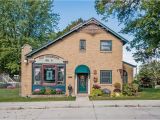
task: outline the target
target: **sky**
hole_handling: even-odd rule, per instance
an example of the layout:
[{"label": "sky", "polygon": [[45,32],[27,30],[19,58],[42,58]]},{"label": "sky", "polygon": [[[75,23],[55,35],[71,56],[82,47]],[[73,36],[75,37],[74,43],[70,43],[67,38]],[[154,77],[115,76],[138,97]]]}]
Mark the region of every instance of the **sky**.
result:
[{"label": "sky", "polygon": [[[119,21],[115,18],[111,18],[106,22],[101,20],[102,18],[102,16],[98,15],[94,7],[95,3],[94,4],[95,0],[54,0],[54,12],[59,14],[60,16],[60,20],[58,26],[60,31],[61,30],[65,28],[65,27],[73,21],[77,20],[79,18],[83,18],[81,19],[87,20],[91,18],[92,17],[96,18],[98,20],[116,32],[129,41],[131,41],[133,38],[133,36],[119,33],[120,31],[124,26],[118,22]],[[125,61],[134,65],[139,65],[139,64],[135,62],[133,57],[132,56],[133,50],[130,52],[127,51],[125,47],[126,47],[126,44],[123,48],[123,61]]]}]

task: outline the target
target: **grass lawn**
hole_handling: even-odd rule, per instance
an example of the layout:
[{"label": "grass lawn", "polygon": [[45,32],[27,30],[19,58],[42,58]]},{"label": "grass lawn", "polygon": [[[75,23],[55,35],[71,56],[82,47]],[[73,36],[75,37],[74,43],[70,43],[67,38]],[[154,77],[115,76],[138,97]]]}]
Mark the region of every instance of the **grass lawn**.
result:
[{"label": "grass lawn", "polygon": [[138,96],[128,96],[114,97],[102,96],[94,97],[90,97],[90,100],[160,100],[160,89],[146,88],[144,88],[143,91],[138,93]]},{"label": "grass lawn", "polygon": [[32,98],[20,97],[19,94],[19,89],[0,89],[0,102],[25,102],[40,101],[72,101],[76,99],[76,97],[66,97],[68,96],[60,97],[55,97],[41,98]]}]

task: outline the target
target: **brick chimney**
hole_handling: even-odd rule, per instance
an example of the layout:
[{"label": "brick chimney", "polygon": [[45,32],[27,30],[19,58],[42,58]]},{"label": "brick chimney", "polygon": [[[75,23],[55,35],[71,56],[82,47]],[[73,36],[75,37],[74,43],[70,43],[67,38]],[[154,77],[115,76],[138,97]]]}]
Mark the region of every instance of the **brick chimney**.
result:
[{"label": "brick chimney", "polygon": [[26,44],[22,47],[21,54],[21,96],[26,97],[24,96],[28,96],[32,94],[31,89],[32,91],[32,64],[28,62],[28,57],[27,59],[25,55],[32,51],[32,47],[28,44]]}]

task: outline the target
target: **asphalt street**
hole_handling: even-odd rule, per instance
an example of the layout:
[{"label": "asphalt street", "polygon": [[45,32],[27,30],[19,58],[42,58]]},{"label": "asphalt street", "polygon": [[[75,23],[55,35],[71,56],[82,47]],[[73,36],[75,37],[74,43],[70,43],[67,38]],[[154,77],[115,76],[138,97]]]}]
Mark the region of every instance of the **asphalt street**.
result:
[{"label": "asphalt street", "polygon": [[133,100],[103,101],[89,101],[88,98],[79,98],[75,101],[47,102],[17,102],[11,103],[3,102],[5,103],[0,103],[0,120],[117,120],[115,119],[124,120],[130,120],[134,119],[141,120],[160,120],[160,101],[158,100]]}]

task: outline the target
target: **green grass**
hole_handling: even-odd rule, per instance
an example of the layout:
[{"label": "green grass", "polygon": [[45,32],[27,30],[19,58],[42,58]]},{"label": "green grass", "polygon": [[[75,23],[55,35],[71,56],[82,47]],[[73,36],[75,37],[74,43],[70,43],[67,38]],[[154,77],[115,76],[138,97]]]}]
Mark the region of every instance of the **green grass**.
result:
[{"label": "green grass", "polygon": [[144,88],[143,91],[138,93],[138,96],[128,96],[114,97],[102,96],[94,97],[90,97],[90,100],[160,100],[160,89],[146,88]]},{"label": "green grass", "polygon": [[27,102],[42,101],[72,101],[76,99],[76,97],[69,97],[65,96],[59,97],[50,97],[46,98],[48,97],[44,98],[32,98],[20,97],[19,94],[19,89],[0,89],[0,102]]}]

